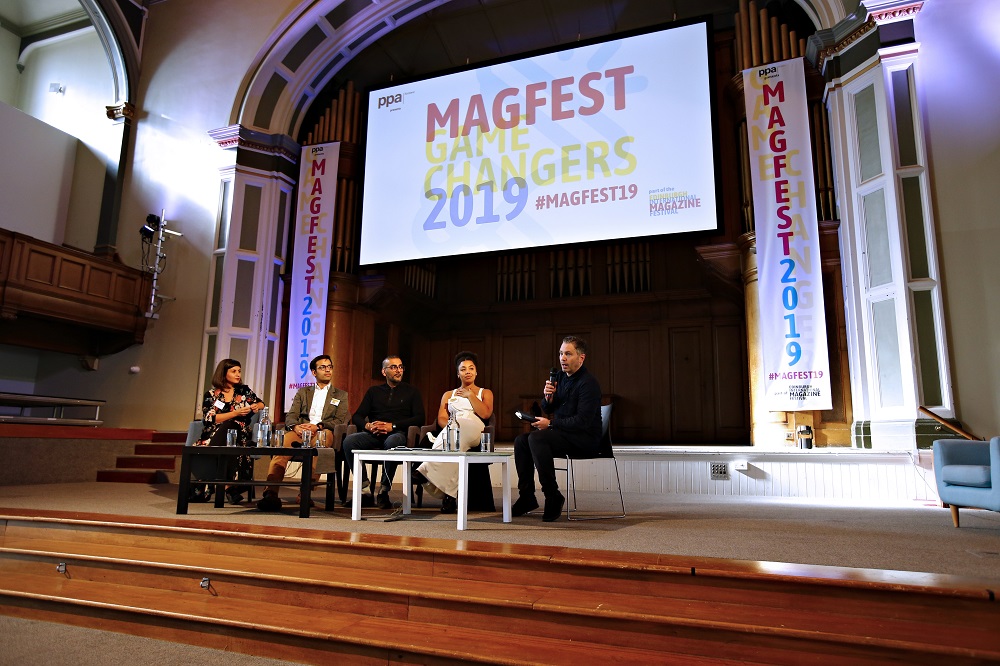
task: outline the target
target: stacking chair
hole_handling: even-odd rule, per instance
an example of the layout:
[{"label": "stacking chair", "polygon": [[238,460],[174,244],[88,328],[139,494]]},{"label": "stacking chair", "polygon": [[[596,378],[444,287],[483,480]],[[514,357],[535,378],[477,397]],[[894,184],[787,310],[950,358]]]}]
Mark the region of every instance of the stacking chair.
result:
[{"label": "stacking chair", "polygon": [[[202,420],[198,419],[189,423],[185,446],[193,446],[203,431],[204,425]],[[193,471],[199,476],[210,476],[214,470],[206,469],[200,466],[216,464],[208,459],[198,459],[195,463],[196,467]],[[204,485],[212,485],[216,494],[224,491],[226,484],[239,485],[239,480],[209,482]],[[260,416],[256,412],[251,422],[251,442],[256,445],[257,435],[257,426]],[[247,489],[248,499],[252,502],[256,496],[254,485],[249,485]],[[252,470],[249,474],[251,483],[253,480]],[[258,456],[250,456],[254,459]]]},{"label": "stacking chair", "polygon": [[[567,478],[567,488],[566,515],[568,520],[592,520],[610,518],[622,518],[626,516],[622,486],[616,459],[613,450],[609,427],[612,405],[601,405],[602,433],[600,444],[598,450],[595,455],[568,455],[565,459],[565,466],[561,467],[556,460],[555,469],[566,472]],[[619,493],[621,512],[613,514],[589,515],[574,515],[578,510],[575,492],[574,462],[579,460],[600,460],[609,461],[613,464]]]}]

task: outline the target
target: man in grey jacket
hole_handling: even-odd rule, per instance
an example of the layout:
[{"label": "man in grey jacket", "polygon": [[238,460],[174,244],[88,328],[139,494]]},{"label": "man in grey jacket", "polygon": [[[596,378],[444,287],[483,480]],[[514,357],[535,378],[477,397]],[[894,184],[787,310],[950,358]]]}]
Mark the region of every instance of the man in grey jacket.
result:
[{"label": "man in grey jacket", "polygon": [[[349,418],[348,393],[331,385],[333,366],[331,356],[321,355],[311,359],[310,368],[316,380],[316,384],[299,388],[285,417],[286,432],[283,445],[289,447],[302,442],[302,433],[310,432],[315,442],[318,433],[330,431],[325,437],[332,438],[332,431],[336,425],[347,423]],[[278,486],[268,486],[256,506],[260,511],[279,511],[282,502],[278,496]],[[267,477],[267,482],[278,482],[283,481],[287,465],[291,458],[287,456],[274,456],[269,466]],[[313,474],[313,480],[318,482],[319,474]]]}]

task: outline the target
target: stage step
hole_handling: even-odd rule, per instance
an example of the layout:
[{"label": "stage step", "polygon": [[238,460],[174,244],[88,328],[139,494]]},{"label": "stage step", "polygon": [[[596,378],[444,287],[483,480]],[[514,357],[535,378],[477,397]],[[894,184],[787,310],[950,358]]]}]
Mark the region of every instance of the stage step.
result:
[{"label": "stage step", "polygon": [[118,456],[116,463],[116,468],[121,469],[148,469],[157,470],[174,471],[176,466],[177,458],[172,456],[136,455],[134,456]]},{"label": "stage step", "polygon": [[731,562],[713,559],[410,538],[187,520],[159,520],[88,514],[29,516],[26,511],[0,510],[0,612],[36,617],[85,616],[119,631],[149,632],[210,646],[222,634],[259,641],[261,630],[276,644],[294,643],[297,649],[278,657],[314,663],[360,659],[445,660],[517,663],[570,663],[598,659],[615,663],[754,663],[791,664],[820,659],[862,662],[958,663],[1000,659],[1000,607],[986,586],[947,576],[790,565]]},{"label": "stage step", "polygon": [[148,484],[157,484],[170,482],[164,469],[113,469],[111,470],[97,470],[96,481],[101,482],[133,483]]},{"label": "stage step", "polygon": [[135,447],[135,453],[138,455],[182,456],[184,444],[162,443],[155,444],[137,444]]},{"label": "stage step", "polygon": [[177,443],[184,444],[186,441],[187,433],[183,431],[156,431],[152,433],[150,441],[156,443]]}]

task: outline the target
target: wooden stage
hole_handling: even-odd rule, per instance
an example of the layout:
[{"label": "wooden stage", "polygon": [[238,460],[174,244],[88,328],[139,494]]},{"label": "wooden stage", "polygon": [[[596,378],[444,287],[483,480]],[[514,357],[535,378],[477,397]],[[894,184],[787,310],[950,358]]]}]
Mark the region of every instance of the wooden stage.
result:
[{"label": "wooden stage", "polygon": [[312,664],[459,663],[551,664],[608,663],[748,663],[791,664],[823,662],[960,664],[1000,661],[1000,607],[989,584],[955,576],[809,565],[764,563],[707,558],[379,535],[207,521],[0,508],[0,614],[116,631]]}]

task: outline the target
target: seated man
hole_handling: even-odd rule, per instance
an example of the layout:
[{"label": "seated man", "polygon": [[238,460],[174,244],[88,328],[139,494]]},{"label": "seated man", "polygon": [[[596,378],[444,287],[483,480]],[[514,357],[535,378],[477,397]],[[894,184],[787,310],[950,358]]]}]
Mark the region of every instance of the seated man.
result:
[{"label": "seated man", "polygon": [[[409,384],[402,382],[404,367],[399,356],[391,355],[383,359],[381,372],[387,383],[370,387],[351,419],[360,432],[346,436],[343,447],[347,470],[345,476],[349,475],[354,463],[354,450],[386,450],[406,445],[408,428],[412,425],[422,426],[425,416],[423,402],[417,389]],[[381,485],[376,504],[386,510],[392,506],[389,494],[397,463],[386,462],[383,466]]]},{"label": "seated man", "polygon": [[[319,432],[328,432],[326,437],[331,438],[334,426],[347,423],[349,413],[348,404],[348,394],[343,390],[331,386],[333,365],[331,357],[324,354],[312,359],[309,367],[316,380],[315,385],[300,388],[294,397],[284,420],[287,429],[282,446],[290,447],[295,443],[302,443],[302,432],[312,432],[314,445]],[[278,495],[278,486],[267,486],[256,507],[262,511],[279,511],[282,503]],[[290,456],[274,456],[270,463],[267,476],[267,482],[279,482],[283,480]],[[313,473],[313,481],[318,481],[320,473]]]},{"label": "seated man", "polygon": [[545,498],[543,521],[550,522],[558,519],[565,501],[558,489],[553,459],[575,453],[593,455],[598,451],[602,429],[600,408],[601,391],[598,381],[583,367],[586,356],[586,341],[576,336],[568,336],[563,339],[559,352],[561,371],[557,374],[555,383],[546,381],[543,391],[544,399],[541,408],[552,417],[538,417],[532,424],[531,433],[517,435],[514,445],[515,466],[517,471],[519,497],[512,507],[513,517],[521,516],[538,508],[534,478],[537,471],[540,486]]}]

